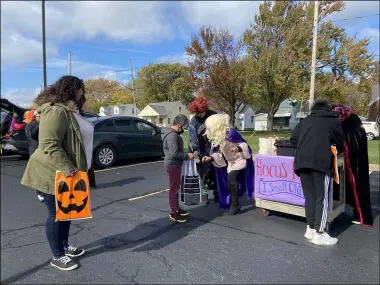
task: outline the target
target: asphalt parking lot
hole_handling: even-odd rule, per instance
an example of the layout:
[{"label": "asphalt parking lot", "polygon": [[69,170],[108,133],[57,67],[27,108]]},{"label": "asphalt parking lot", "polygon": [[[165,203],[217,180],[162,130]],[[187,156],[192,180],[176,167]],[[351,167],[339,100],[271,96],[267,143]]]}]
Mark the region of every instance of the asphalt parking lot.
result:
[{"label": "asphalt parking lot", "polygon": [[1,283],[34,284],[38,283],[61,284],[105,283],[119,284],[182,284],[186,283],[249,284],[323,284],[379,284],[379,172],[371,172],[371,191],[376,222],[373,228],[350,225],[348,216],[342,216],[332,225],[332,235],[339,237],[339,243],[334,247],[322,248],[311,245],[302,237],[306,226],[304,219],[278,214],[263,218],[259,210],[255,210],[251,201],[244,201],[243,214],[233,217],[227,216],[214,204],[190,208],[191,216],[186,224],[172,224],[168,219],[167,178],[161,161],[136,163],[96,172],[97,188],[91,191],[93,219],[72,223],[70,245],[77,245],[86,249],[86,255],[80,258],[80,268],[70,272],[62,272],[49,266],[50,252],[46,239],[44,225],[47,213],[46,206],[38,201],[34,191],[22,186],[20,182],[26,163],[17,157],[1,158]]}]

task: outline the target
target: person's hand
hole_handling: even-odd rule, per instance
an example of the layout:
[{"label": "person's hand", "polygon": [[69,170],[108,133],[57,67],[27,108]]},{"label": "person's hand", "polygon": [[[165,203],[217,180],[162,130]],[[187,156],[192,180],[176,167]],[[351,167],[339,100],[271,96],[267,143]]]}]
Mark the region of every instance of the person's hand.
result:
[{"label": "person's hand", "polygon": [[73,169],[72,170],[71,168],[70,173],[68,177],[72,177],[75,176],[78,171],[78,169],[76,168]]},{"label": "person's hand", "polygon": [[235,153],[239,152],[238,147],[233,147],[231,150],[231,152]]},{"label": "person's hand", "polygon": [[202,162],[208,162],[212,161],[212,157],[206,156],[202,158]]},{"label": "person's hand", "polygon": [[188,156],[190,160],[193,160],[195,157],[194,153],[188,153]]}]

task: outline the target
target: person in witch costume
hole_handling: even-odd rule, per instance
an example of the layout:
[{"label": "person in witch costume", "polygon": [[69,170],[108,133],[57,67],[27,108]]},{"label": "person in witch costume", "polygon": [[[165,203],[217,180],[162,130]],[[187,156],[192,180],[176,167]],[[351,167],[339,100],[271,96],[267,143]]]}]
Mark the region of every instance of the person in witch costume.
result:
[{"label": "person in witch costume", "polygon": [[353,223],[362,225],[373,226],[373,219],[371,207],[369,169],[368,148],[366,132],[360,119],[356,114],[354,110],[347,106],[342,104],[332,105],[333,110],[341,121],[344,137],[344,144],[345,164],[347,176],[346,177],[346,203],[353,207],[354,210]]},{"label": "person in witch costume", "polygon": [[188,128],[189,136],[189,151],[195,154],[196,158],[196,162],[197,170],[199,177],[203,185],[207,187],[209,190],[213,190],[214,198],[214,202],[218,202],[219,199],[218,192],[216,185],[215,173],[214,168],[210,162],[203,160],[203,157],[210,155],[211,149],[211,143],[205,134],[206,129],[204,124],[207,118],[217,113],[214,111],[209,109],[207,100],[203,97],[200,96],[196,98],[189,104],[188,109],[190,113],[195,114],[191,120]]},{"label": "person in witch costume", "polygon": [[212,155],[203,157],[203,162],[211,162],[215,167],[216,178],[219,195],[219,204],[221,208],[229,208],[227,215],[235,215],[240,212],[239,199],[246,192],[248,198],[253,198],[254,180],[254,170],[252,156],[252,150],[240,134],[233,128],[229,128],[222,114],[211,115],[205,122],[206,130],[206,135],[212,144]]}]

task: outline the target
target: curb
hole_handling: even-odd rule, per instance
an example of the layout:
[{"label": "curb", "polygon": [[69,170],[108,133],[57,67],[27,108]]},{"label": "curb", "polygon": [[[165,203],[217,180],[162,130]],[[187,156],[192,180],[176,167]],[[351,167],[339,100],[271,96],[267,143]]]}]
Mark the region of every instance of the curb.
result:
[{"label": "curb", "polygon": [[371,171],[375,171],[380,172],[380,165],[373,164],[369,164],[369,170]]}]

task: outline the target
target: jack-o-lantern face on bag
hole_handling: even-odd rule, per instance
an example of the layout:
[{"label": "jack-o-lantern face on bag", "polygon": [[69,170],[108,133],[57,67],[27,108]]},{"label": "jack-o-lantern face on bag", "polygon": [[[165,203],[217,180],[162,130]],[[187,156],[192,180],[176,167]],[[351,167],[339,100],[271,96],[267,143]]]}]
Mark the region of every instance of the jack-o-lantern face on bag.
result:
[{"label": "jack-o-lantern face on bag", "polygon": [[56,187],[55,191],[56,197],[56,221],[65,220],[71,220],[80,219],[91,218],[90,195],[89,183],[87,173],[78,171],[76,175],[72,177],[65,177],[62,172],[57,172],[56,177]]},{"label": "jack-o-lantern face on bag", "polygon": [[[82,211],[86,207],[88,200],[88,191],[87,186],[84,180],[82,178],[74,184],[74,189],[70,189],[66,182],[62,181],[59,186],[58,191],[59,195],[57,197],[57,201],[59,209],[64,213],[68,215],[70,211],[75,211],[78,213]],[[66,204],[67,200],[70,204]]]}]

